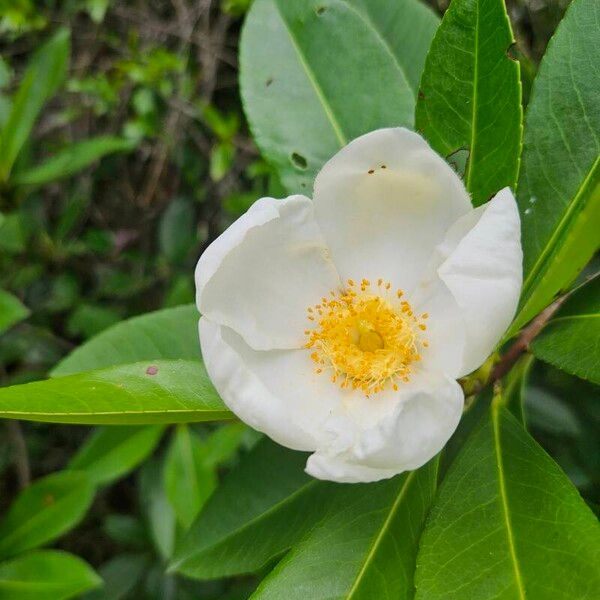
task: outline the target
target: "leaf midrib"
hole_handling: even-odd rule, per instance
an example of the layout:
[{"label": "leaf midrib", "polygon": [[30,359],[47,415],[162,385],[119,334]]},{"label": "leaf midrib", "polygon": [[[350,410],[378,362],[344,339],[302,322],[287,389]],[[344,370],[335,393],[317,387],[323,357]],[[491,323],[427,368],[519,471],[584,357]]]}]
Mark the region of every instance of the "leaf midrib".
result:
[{"label": "leaf midrib", "polygon": [[385,534],[388,530],[392,520],[406,495],[409,486],[417,471],[412,471],[406,478],[395,500],[390,509],[388,514],[377,535],[374,539],[361,567],[358,572],[354,581],[345,599],[350,600],[356,592],[367,569],[372,561]]},{"label": "leaf midrib", "polygon": [[284,16],[281,11],[277,0],[273,0],[273,4],[282,22],[297,55],[300,63],[305,72],[307,78],[312,86],[315,93],[328,119],[340,146],[343,147],[349,142],[336,118],[332,108],[329,104],[321,87],[315,75],[307,61],[301,48],[297,42]]},{"label": "leaf midrib", "polygon": [[515,547],[513,530],[509,512],[508,500],[504,475],[502,452],[500,445],[499,410],[500,410],[499,404],[496,403],[492,405],[491,415],[494,437],[494,446],[498,476],[499,490],[503,515],[507,534],[509,552],[520,600],[526,600],[526,596]]}]

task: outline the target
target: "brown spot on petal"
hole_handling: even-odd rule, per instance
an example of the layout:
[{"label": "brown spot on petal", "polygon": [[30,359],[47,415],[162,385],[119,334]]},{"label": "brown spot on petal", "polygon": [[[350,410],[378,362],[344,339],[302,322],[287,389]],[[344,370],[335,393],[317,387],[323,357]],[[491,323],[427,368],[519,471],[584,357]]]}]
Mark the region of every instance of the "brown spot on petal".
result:
[{"label": "brown spot on petal", "polygon": [[368,172],[368,174],[373,174],[375,172],[374,169],[370,169]]}]

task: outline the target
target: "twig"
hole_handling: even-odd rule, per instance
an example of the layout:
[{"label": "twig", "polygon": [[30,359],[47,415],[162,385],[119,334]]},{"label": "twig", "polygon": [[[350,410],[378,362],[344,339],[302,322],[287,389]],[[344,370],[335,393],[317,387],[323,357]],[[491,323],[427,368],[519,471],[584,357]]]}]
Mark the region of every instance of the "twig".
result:
[{"label": "twig", "polygon": [[535,317],[527,327],[523,329],[517,340],[515,342],[502,357],[493,369],[490,378],[490,382],[495,382],[499,380],[507,374],[522,355],[528,350],[531,343],[558,309],[567,296],[563,296],[550,305]]}]

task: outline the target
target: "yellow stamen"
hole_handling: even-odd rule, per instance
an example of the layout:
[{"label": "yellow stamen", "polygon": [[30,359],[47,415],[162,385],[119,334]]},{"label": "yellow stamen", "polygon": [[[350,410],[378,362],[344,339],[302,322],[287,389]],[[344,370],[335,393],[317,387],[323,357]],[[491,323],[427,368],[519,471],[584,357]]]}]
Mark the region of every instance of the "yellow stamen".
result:
[{"label": "yellow stamen", "polygon": [[[332,291],[329,298],[322,298],[321,303],[308,310],[308,320],[314,320],[315,309],[320,316],[316,318],[315,328],[305,330],[308,340],[305,347],[311,350],[310,358],[324,368],[316,369],[316,373],[327,372],[332,382],[345,389],[360,390],[367,396],[380,393],[386,389],[399,390],[399,384],[409,381],[414,363],[421,361],[420,350],[429,344],[419,336],[427,327],[415,317],[410,302],[397,300],[404,294],[398,289],[393,300],[385,291],[391,289],[391,284],[379,278],[376,284],[386,290],[369,290],[370,280],[360,279],[360,293],[357,288],[351,289],[356,283],[349,278],[347,289]],[[426,319],[428,315],[424,313],[420,319]],[[383,292],[383,296],[375,294]]]}]

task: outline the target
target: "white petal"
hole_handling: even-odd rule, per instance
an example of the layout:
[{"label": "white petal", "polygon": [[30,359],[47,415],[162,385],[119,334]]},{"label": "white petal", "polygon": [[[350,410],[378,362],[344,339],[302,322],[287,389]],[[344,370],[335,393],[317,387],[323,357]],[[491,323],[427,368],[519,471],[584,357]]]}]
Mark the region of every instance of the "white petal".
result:
[{"label": "white petal", "polygon": [[339,285],[339,279],[315,220],[312,202],[304,196],[292,196],[282,200],[264,198],[258,201],[207,248],[200,258],[196,270],[197,302],[199,311],[213,321],[231,328],[241,334],[250,346],[259,350],[278,348],[300,348],[305,341],[304,330],[308,324],[306,310]]},{"label": "white petal", "polygon": [[[449,254],[438,270],[439,277],[453,296],[460,311],[465,325],[466,337],[461,366],[457,376],[463,376],[478,368],[492,352],[514,317],[518,303],[522,282],[522,251],[520,237],[520,220],[515,198],[507,187],[498,193],[490,202],[457,222],[449,232],[444,246]],[[466,232],[457,243],[461,231]]]},{"label": "white petal", "polygon": [[436,245],[440,243],[448,227],[461,216],[471,210],[470,200],[459,178],[447,163],[431,149],[419,135],[402,128],[378,130],[357,138],[333,157],[323,168],[316,178],[314,192],[315,214],[342,279],[376,279],[380,277],[390,281],[394,286],[409,290],[417,283]]},{"label": "white petal", "polygon": [[202,316],[199,326],[202,355],[209,376],[226,405],[243,421],[252,427],[263,432],[280,444],[296,450],[314,450],[318,444],[317,437],[321,424],[339,404],[341,390],[330,382],[326,376],[314,374],[314,366],[306,349],[259,351],[251,349],[237,333]]},{"label": "white petal", "polygon": [[[307,472],[317,478],[342,482],[366,482],[391,477],[403,471],[416,469],[426,463],[441,450],[456,428],[460,419],[464,400],[462,390],[456,381],[434,373],[423,371],[414,375],[412,380],[395,395],[395,399],[386,412],[381,413],[376,421],[367,425],[359,419],[361,412],[338,412],[323,425],[329,435],[329,443],[320,447],[308,459]],[[376,410],[380,397],[363,400],[363,411]]]}]

